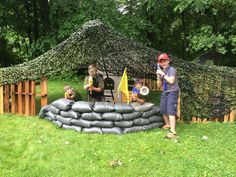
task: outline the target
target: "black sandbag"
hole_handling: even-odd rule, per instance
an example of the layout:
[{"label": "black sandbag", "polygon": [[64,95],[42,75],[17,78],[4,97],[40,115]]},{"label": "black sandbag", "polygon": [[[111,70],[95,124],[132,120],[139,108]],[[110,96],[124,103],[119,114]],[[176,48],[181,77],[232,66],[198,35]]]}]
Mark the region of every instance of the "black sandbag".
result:
[{"label": "black sandbag", "polygon": [[61,111],[60,114],[61,116],[67,118],[65,117],[76,119],[80,118],[81,115],[79,115],[81,114],[72,110],[68,110],[70,111]]},{"label": "black sandbag", "polygon": [[154,114],[158,115],[162,115],[160,113],[160,108],[161,107],[155,106],[152,108],[154,112]]},{"label": "black sandbag", "polygon": [[131,112],[133,113],[129,113],[123,114],[123,119],[126,120],[133,120],[134,119],[142,116],[142,112]]},{"label": "black sandbag", "polygon": [[91,121],[89,121],[81,119],[75,120],[77,119],[72,119],[71,121],[73,125],[78,125],[76,126],[84,127],[88,128],[91,127]]},{"label": "black sandbag", "polygon": [[113,123],[115,124],[114,125],[117,127],[123,128],[132,127],[133,123],[133,121],[117,121]]},{"label": "black sandbag", "polygon": [[60,113],[60,109],[59,109],[51,104],[49,105],[48,105],[47,109],[54,114],[59,115]]},{"label": "black sandbag", "polygon": [[114,121],[118,121],[123,120],[123,118],[121,114],[119,113],[113,112],[109,112],[111,113],[103,113],[102,115],[102,119],[107,120]]},{"label": "black sandbag", "polygon": [[115,127],[111,128],[102,128],[102,132],[104,133],[111,134],[122,134],[122,129],[118,127]]},{"label": "black sandbag", "polygon": [[56,115],[56,119],[62,123],[67,125],[71,125],[71,122],[72,118],[65,118],[59,115]]},{"label": "black sandbag", "polygon": [[141,125],[139,126],[144,125],[148,125],[150,123],[149,119],[138,118],[133,120],[133,124],[138,126]]},{"label": "black sandbag", "polygon": [[123,131],[123,133],[130,133],[142,131],[144,130],[144,127],[142,126],[136,126],[129,128],[125,128]]},{"label": "black sandbag", "polygon": [[161,123],[164,122],[164,118],[163,120],[162,116],[154,115],[150,117],[149,118],[150,123],[159,122]]},{"label": "black sandbag", "polygon": [[132,104],[131,102],[131,105],[134,109],[136,111],[145,112],[151,110],[154,106],[154,104],[149,102],[145,102],[144,104],[141,104],[137,102],[133,102]]},{"label": "black sandbag", "polygon": [[72,107],[72,110],[79,112],[85,113],[86,112],[92,112],[93,108],[92,110],[93,106],[93,104],[89,102],[83,101],[78,101],[74,103]]},{"label": "black sandbag", "polygon": [[49,105],[45,105],[47,106],[43,106],[40,110],[38,115],[40,119],[41,118],[44,118],[45,116],[45,112],[46,114],[49,110],[48,109]]},{"label": "black sandbag", "polygon": [[74,130],[78,132],[81,132],[82,128],[77,126],[74,126],[62,125],[62,129],[63,128],[67,130]]},{"label": "black sandbag", "polygon": [[113,127],[113,122],[111,121],[92,121],[91,124],[91,126],[98,127],[106,128],[110,128]]},{"label": "black sandbag", "polygon": [[114,106],[115,112],[124,113],[130,113],[134,111],[134,109],[130,104],[122,103],[116,103]]},{"label": "black sandbag", "polygon": [[84,113],[81,115],[81,119],[88,120],[101,120],[102,118],[101,114],[99,113],[91,112],[89,113]]},{"label": "black sandbag", "polygon": [[108,102],[95,102],[95,104],[93,108],[94,111],[97,112],[101,113],[110,112],[114,111],[114,107],[112,103]]},{"label": "black sandbag", "polygon": [[56,119],[55,117],[57,116],[49,111],[45,113],[45,117],[50,117],[52,121],[53,120],[57,120]]},{"label": "black sandbag", "polygon": [[74,102],[68,99],[62,98],[60,99],[59,99],[51,103],[51,105],[52,105],[61,110],[66,111],[70,110],[72,106],[74,103]]},{"label": "black sandbag", "polygon": [[91,127],[93,128],[84,128],[83,127],[82,132],[89,133],[97,133],[102,134],[102,132],[101,128],[95,127]]},{"label": "black sandbag", "polygon": [[156,110],[155,109],[151,109],[151,110],[144,112],[143,111],[142,117],[145,118],[149,118],[149,117],[154,115],[156,112]]},{"label": "black sandbag", "polygon": [[145,131],[146,130],[147,130],[155,128],[161,128],[163,125],[163,123],[154,123],[147,125],[143,126]]},{"label": "black sandbag", "polygon": [[61,122],[57,121],[52,121],[52,123],[56,125],[60,128],[61,128],[63,124]]}]

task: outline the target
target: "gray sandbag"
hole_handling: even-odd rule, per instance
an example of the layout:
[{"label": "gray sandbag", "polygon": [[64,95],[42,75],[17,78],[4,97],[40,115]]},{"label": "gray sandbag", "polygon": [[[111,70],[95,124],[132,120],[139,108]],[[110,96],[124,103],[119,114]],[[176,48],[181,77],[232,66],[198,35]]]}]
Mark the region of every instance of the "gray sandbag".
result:
[{"label": "gray sandbag", "polygon": [[164,122],[164,118],[163,120],[162,116],[154,115],[150,117],[149,118],[150,123],[158,122],[163,123]]},{"label": "gray sandbag", "polygon": [[78,101],[74,103],[72,107],[72,111],[73,110],[77,112],[81,112],[83,113],[87,112],[91,112],[93,111],[92,107],[93,109],[93,104],[89,102],[83,101]]},{"label": "gray sandbag", "polygon": [[56,119],[55,117],[57,116],[49,111],[45,113],[45,117],[50,117],[52,121],[53,120],[57,120]]},{"label": "gray sandbag", "polygon": [[106,128],[110,128],[113,127],[113,122],[111,121],[92,121],[91,124],[91,126],[98,127]]},{"label": "gray sandbag", "polygon": [[89,133],[97,133],[102,134],[102,132],[101,128],[95,127],[91,127],[93,128],[84,128],[83,127],[82,132]]},{"label": "gray sandbag", "polygon": [[72,106],[74,103],[74,102],[68,99],[63,98],[56,100],[50,104],[61,110],[66,111],[70,110]]},{"label": "gray sandbag", "polygon": [[126,120],[133,120],[134,119],[142,116],[142,112],[136,112],[135,110],[135,112],[123,114],[123,119]]},{"label": "gray sandbag", "polygon": [[149,119],[138,118],[133,120],[133,124],[138,126],[141,125],[139,126],[144,125],[148,125],[150,123]]},{"label": "gray sandbag", "polygon": [[155,115],[161,115],[160,112],[160,107],[156,106],[155,106],[151,109],[153,109]]},{"label": "gray sandbag", "polygon": [[107,113],[103,113],[102,115],[102,119],[107,120],[114,121],[118,121],[123,120],[123,118],[121,114],[119,113],[114,112],[111,112]]},{"label": "gray sandbag", "polygon": [[49,105],[48,105],[47,109],[54,114],[59,115],[60,113],[60,109],[59,109],[51,104]]},{"label": "gray sandbag", "polygon": [[125,128],[123,131],[123,133],[130,133],[142,131],[144,130],[144,127],[142,126],[136,126],[129,128]]},{"label": "gray sandbag", "polygon": [[154,106],[154,104],[149,102],[145,102],[144,104],[141,104],[137,102],[133,102],[132,104],[131,102],[131,106],[135,109],[133,110],[138,111],[145,112],[151,110]]},{"label": "gray sandbag", "polygon": [[114,106],[115,112],[122,113],[129,113],[134,111],[134,109],[130,104],[122,103],[116,103]]},{"label": "gray sandbag", "polygon": [[49,111],[48,108],[49,105],[45,105],[47,106],[43,106],[40,110],[38,115],[39,117],[40,118],[44,118],[45,117],[45,113],[47,113]]},{"label": "gray sandbag", "polygon": [[72,118],[65,118],[59,115],[56,115],[56,119],[62,123],[67,125],[71,125],[72,123],[71,122]]},{"label": "gray sandbag", "polygon": [[151,109],[151,110],[144,112],[143,111],[142,117],[145,118],[149,118],[149,117],[154,115],[156,113],[155,109]]},{"label": "gray sandbag", "polygon": [[101,114],[99,113],[91,112],[89,113],[84,113],[81,115],[81,119],[88,120],[101,120],[102,118]]},{"label": "gray sandbag", "polygon": [[61,111],[60,114],[62,117],[66,117],[76,119],[80,118],[81,115],[79,115],[81,114],[72,110],[68,110],[70,111]]},{"label": "gray sandbag", "polygon": [[113,123],[115,124],[114,125],[117,127],[123,128],[132,127],[133,123],[133,121],[117,121]]},{"label": "gray sandbag", "polygon": [[146,130],[147,130],[155,128],[161,128],[163,125],[163,123],[154,123],[147,125],[143,126],[145,131]]},{"label": "gray sandbag", "polygon": [[112,103],[108,102],[95,102],[95,104],[93,108],[94,111],[97,112],[101,113],[110,112],[114,111],[114,107]]},{"label": "gray sandbag", "polygon": [[122,129],[118,127],[115,127],[111,128],[102,128],[102,132],[104,133],[111,134],[120,134],[118,135],[122,134]]},{"label": "gray sandbag", "polygon": [[91,121],[89,121],[81,119],[75,120],[77,119],[72,119],[71,121],[73,125],[78,125],[76,126],[84,127],[88,128],[91,127]]},{"label": "gray sandbag", "polygon": [[57,121],[52,121],[52,123],[56,125],[60,128],[61,128],[63,124],[61,122]]},{"label": "gray sandbag", "polygon": [[77,126],[74,126],[62,125],[62,129],[63,128],[67,130],[74,130],[78,132],[81,132],[82,128]]},{"label": "gray sandbag", "polygon": [[44,119],[51,121],[53,121],[51,117],[46,117],[48,116],[44,117]]}]

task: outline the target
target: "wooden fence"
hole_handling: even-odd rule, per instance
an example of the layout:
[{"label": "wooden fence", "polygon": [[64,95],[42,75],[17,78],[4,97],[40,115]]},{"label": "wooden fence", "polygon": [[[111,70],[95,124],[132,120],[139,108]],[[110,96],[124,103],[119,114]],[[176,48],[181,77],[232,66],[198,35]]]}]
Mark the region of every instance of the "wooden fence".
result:
[{"label": "wooden fence", "polygon": [[[151,90],[159,90],[157,89],[157,85],[156,81],[149,79],[143,79],[143,81],[144,85],[148,87]],[[231,110],[230,113],[225,115],[224,118],[223,122],[229,122],[233,123],[236,115],[236,110]],[[206,118],[192,117],[192,122],[199,122],[206,123],[210,121],[218,122],[221,120],[218,118],[208,119]],[[181,118],[180,103],[180,96],[178,99],[177,119],[180,121],[183,121],[182,116]]]},{"label": "wooden fence", "polygon": [[23,115],[35,115],[36,113],[36,96],[40,96],[41,98],[41,107],[45,105],[47,105],[47,82],[48,82],[46,77],[42,77],[41,79],[40,86],[40,94],[36,94],[36,84],[34,80],[29,80],[20,82],[16,84],[12,84],[8,85],[8,84],[0,86],[0,114],[9,113]]}]

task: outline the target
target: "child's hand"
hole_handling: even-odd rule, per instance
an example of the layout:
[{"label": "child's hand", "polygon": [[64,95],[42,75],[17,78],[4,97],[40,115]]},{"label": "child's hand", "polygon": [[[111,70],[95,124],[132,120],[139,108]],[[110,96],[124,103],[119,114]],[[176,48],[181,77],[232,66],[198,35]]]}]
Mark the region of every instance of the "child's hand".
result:
[{"label": "child's hand", "polygon": [[156,74],[160,76],[164,76],[165,74],[162,70],[158,70],[157,69]]}]

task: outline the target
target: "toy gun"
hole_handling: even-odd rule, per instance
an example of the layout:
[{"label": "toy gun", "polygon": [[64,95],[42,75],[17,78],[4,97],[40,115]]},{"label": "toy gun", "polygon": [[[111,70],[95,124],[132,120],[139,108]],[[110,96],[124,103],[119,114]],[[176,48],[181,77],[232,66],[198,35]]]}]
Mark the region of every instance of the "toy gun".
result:
[{"label": "toy gun", "polygon": [[[93,80],[92,76],[89,76],[89,85],[91,88],[93,84]],[[90,90],[90,96],[92,94],[92,90]]]},{"label": "toy gun", "polygon": [[[161,79],[159,75],[157,75],[157,89],[160,90],[161,88],[162,83]],[[161,65],[157,64],[157,70],[161,70],[160,66]]]}]

